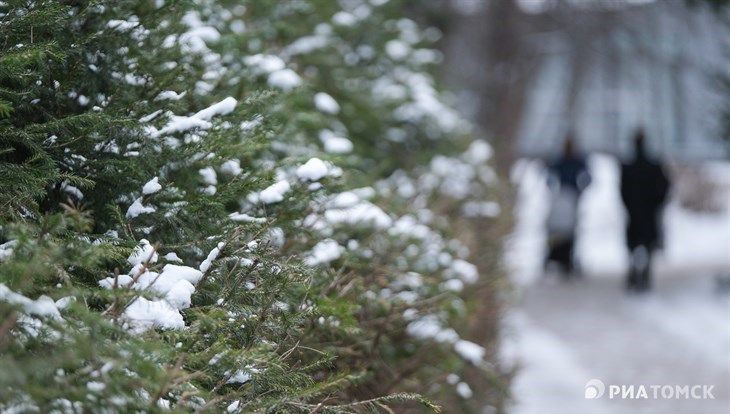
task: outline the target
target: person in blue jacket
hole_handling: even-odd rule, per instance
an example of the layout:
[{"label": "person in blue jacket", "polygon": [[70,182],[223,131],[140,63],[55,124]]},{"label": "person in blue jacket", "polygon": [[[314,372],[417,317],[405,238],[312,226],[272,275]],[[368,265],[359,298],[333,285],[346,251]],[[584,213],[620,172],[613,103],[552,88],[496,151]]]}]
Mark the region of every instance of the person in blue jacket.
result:
[{"label": "person in blue jacket", "polygon": [[547,183],[550,190],[550,211],[546,222],[548,241],[548,251],[545,262],[546,267],[551,262],[559,264],[567,277],[574,275],[575,271],[574,249],[575,239],[575,232],[578,219],[577,209],[580,196],[591,181],[585,158],[579,155],[575,148],[575,142],[572,134],[568,134],[564,142],[561,156],[548,165],[548,172]]}]

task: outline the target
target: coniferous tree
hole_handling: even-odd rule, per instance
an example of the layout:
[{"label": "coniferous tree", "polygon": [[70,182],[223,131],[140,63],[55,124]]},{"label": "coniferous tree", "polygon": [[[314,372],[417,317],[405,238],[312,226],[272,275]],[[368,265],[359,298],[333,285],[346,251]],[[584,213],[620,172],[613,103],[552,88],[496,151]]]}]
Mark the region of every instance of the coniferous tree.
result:
[{"label": "coniferous tree", "polygon": [[[323,2],[141,1],[10,1],[0,3],[0,169],[0,224],[0,388],[0,409],[33,412],[131,411],[346,412],[383,411],[403,400],[436,407],[421,395],[439,396],[455,385],[466,400],[468,385],[456,373],[471,365],[488,374],[485,348],[459,337],[468,308],[459,294],[479,277],[468,250],[450,229],[454,215],[494,216],[494,205],[483,202],[494,183],[486,143],[469,143],[468,126],[444,103],[427,69],[439,56],[425,46],[436,35],[397,15],[398,2]],[[466,152],[448,157],[424,150],[446,142]],[[403,151],[414,151],[413,161],[403,166]]]}]

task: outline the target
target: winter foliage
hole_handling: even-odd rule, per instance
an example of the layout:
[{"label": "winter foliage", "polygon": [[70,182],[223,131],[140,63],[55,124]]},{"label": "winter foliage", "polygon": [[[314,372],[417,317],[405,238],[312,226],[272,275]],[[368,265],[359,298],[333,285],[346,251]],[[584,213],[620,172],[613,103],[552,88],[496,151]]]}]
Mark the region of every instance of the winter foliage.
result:
[{"label": "winter foliage", "polygon": [[489,224],[500,211],[491,192],[496,184],[488,144],[470,139],[470,126],[450,107],[429,72],[440,54],[431,48],[439,33],[403,17],[397,0],[173,1],[38,1],[0,0],[0,251],[0,412],[39,412],[392,412],[393,407],[437,410],[441,394],[471,399],[474,388],[458,375],[469,369],[493,377],[490,350],[461,336],[473,307],[462,293],[491,275],[470,262],[476,255],[454,230],[456,217],[465,215]]}]

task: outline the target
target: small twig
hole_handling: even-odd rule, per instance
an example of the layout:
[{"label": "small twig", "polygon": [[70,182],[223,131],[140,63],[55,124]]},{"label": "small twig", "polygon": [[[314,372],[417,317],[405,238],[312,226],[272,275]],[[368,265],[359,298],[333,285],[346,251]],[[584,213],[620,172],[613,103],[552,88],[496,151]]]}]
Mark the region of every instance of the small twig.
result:
[{"label": "small twig", "polygon": [[153,246],[153,250],[148,257],[143,265],[138,271],[136,275],[134,276],[132,280],[126,287],[132,287],[138,280],[147,270],[152,259],[156,253],[159,248],[160,244],[161,243],[157,242]]},{"label": "small twig", "polygon": [[217,397],[212,399],[202,406],[196,409],[196,412],[206,412],[210,409],[212,408],[218,403],[223,400],[224,400],[224,396],[219,396]]},{"label": "small twig", "polygon": [[120,299],[118,294],[116,291],[119,287],[119,276],[120,272],[118,267],[115,267],[114,272],[114,279],[113,290],[115,293],[115,297],[114,302],[107,312],[111,314],[114,322],[116,325],[118,322],[118,317],[119,315],[117,311],[120,305]]},{"label": "small twig", "polygon": [[118,284],[120,272],[118,267],[115,267],[114,272],[114,280],[113,289],[117,289],[119,285]]},{"label": "small twig", "polygon": [[[138,271],[133,278],[124,288],[131,289],[138,280],[147,270],[152,259],[159,248],[160,244],[161,243],[157,242],[153,245],[153,249],[143,265]],[[103,314],[111,314],[113,319],[117,321],[118,316],[132,304],[137,298],[133,299],[120,310],[120,304],[119,297],[116,295],[114,303]],[[115,274],[114,289],[118,288],[119,269],[115,267]]]},{"label": "small twig", "polygon": [[163,386],[160,390],[155,396],[152,402],[152,405],[156,405],[159,400],[170,390],[171,386],[176,385],[175,378],[176,380],[176,374],[181,371],[181,368],[186,358],[186,354],[182,353],[178,358],[175,364],[170,371],[170,377]]},{"label": "small twig", "polygon": [[300,341],[296,341],[298,342],[289,350],[283,353],[280,357],[282,360],[286,359],[299,347]]},{"label": "small twig", "polygon": [[395,412],[389,407],[384,404],[380,403],[376,403],[379,407],[385,410],[390,414],[395,414]]},{"label": "small twig", "polygon": [[324,408],[326,402],[331,399],[333,394],[330,394],[326,397],[312,409],[309,413],[310,414],[315,414],[319,412],[322,408]]},{"label": "small twig", "polygon": [[5,348],[8,341],[6,339],[10,331],[15,325],[17,321],[18,317],[17,313],[13,310],[10,314],[0,326],[0,352],[4,351]]}]

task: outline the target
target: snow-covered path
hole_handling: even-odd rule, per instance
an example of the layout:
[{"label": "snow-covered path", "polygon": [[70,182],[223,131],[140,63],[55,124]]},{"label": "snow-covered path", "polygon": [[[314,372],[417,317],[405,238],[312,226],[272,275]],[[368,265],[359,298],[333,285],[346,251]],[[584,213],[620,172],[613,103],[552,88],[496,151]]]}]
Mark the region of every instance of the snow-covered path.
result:
[{"label": "snow-covered path", "polygon": [[[546,413],[730,413],[730,293],[719,286],[717,278],[730,274],[730,218],[727,214],[711,218],[694,218],[678,211],[668,211],[666,254],[656,258],[654,291],[645,295],[629,295],[624,291],[622,273],[627,261],[621,246],[621,219],[614,188],[616,176],[609,159],[592,159],[595,182],[591,193],[587,193],[582,208],[584,212],[578,249],[587,276],[566,282],[553,275],[543,275],[541,268],[544,240],[540,225],[545,213],[544,190],[539,187],[542,179],[537,170],[523,172],[517,227],[507,257],[516,286],[514,305],[504,324],[503,356],[505,363],[520,367],[512,385],[516,402],[510,412],[517,414]],[[605,385],[644,386],[649,393],[649,399],[609,398],[609,388],[601,398],[585,399],[585,386],[590,379],[600,379]],[[714,399],[653,398],[651,385],[683,386],[711,385]],[[712,245],[702,246],[705,240],[713,240]]]},{"label": "snow-covered path", "polygon": [[[523,369],[514,382],[514,391],[518,401],[512,412],[521,414],[550,412],[571,413],[730,413],[730,299],[727,294],[718,293],[713,279],[672,278],[662,280],[662,284],[648,296],[626,296],[622,290],[622,280],[616,278],[581,279],[568,283],[547,279],[526,289],[520,306],[509,317],[507,335],[512,337],[513,356],[517,357]],[[607,399],[585,400],[583,391],[588,380],[596,378],[607,384],[644,386],[657,385],[713,385],[714,400],[655,399]]]}]

